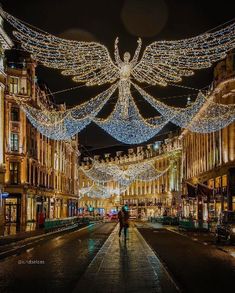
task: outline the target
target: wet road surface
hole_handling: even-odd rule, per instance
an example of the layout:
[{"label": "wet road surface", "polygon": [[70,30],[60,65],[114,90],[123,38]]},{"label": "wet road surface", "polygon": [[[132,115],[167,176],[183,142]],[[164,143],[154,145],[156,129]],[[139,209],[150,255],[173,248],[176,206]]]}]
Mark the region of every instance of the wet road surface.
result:
[{"label": "wet road surface", "polygon": [[12,256],[6,259],[0,261],[0,292],[72,292],[81,276],[84,272],[89,264],[110,234],[116,225],[116,223],[101,223],[85,229],[81,231],[75,231],[55,237],[38,244],[19,255]]},{"label": "wet road surface", "polygon": [[139,225],[139,230],[143,237],[154,250],[159,257],[166,266],[176,282],[182,291],[191,293],[195,292],[199,293],[220,292],[232,292],[234,287],[235,273],[235,259],[229,254],[219,250],[215,247],[194,241],[189,238],[165,229],[160,229],[147,227],[144,225]]},{"label": "wet road surface", "polygon": [[136,293],[176,293],[179,291],[159,260],[135,227],[132,224],[128,231],[128,236],[125,242],[123,235],[119,239],[118,232],[118,226],[117,226],[93,260],[89,266],[85,273],[79,281],[76,288],[73,293],[77,292],[78,293],[84,292],[89,293],[125,293],[129,292]]}]

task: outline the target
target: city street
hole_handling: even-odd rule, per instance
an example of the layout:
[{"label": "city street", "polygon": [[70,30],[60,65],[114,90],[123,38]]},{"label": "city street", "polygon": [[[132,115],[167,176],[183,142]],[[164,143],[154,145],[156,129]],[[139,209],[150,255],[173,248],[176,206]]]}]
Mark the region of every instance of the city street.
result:
[{"label": "city street", "polygon": [[84,272],[86,268],[111,232],[116,223],[106,223],[104,224],[98,224],[80,231],[74,231],[39,243],[35,243],[34,247],[29,249],[21,254],[10,257],[0,262],[0,292],[71,292],[77,283],[79,278]]},{"label": "city street", "polygon": [[235,269],[235,18],[230,1],[224,0],[222,5],[212,5],[207,1],[134,0],[64,1],[34,1],[2,0],[0,4],[0,293],[44,293],[234,293]]},{"label": "city street", "polygon": [[140,222],[132,222],[128,232],[128,237],[126,243],[122,236],[118,238],[118,226],[115,221],[108,223],[99,223],[79,231],[75,231],[40,242],[25,251],[2,260],[0,268],[0,292],[122,292],[224,292],[232,286],[235,274],[235,262],[234,257],[210,244],[206,245],[189,238],[168,230],[163,227],[155,228],[148,223]]}]

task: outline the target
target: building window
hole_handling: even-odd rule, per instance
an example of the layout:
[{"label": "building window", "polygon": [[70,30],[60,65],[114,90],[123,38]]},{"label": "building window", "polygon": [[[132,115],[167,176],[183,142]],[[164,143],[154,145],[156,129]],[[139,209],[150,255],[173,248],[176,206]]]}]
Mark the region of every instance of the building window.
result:
[{"label": "building window", "polygon": [[16,93],[18,93],[18,82],[19,84],[18,80],[19,82],[18,78],[14,77],[10,77],[9,80],[9,89],[10,93],[18,94]]},{"label": "building window", "polygon": [[36,187],[38,184],[38,170],[36,166],[35,171],[35,175],[34,173],[35,177],[34,179],[35,185]]},{"label": "building window", "polygon": [[233,71],[235,71],[235,52],[233,52]]},{"label": "building window", "polygon": [[223,175],[222,178],[222,187],[227,187],[227,175]]},{"label": "building window", "polygon": [[19,113],[20,115],[19,108],[18,107],[12,107],[11,110],[11,121],[19,121],[20,116]]},{"label": "building window", "polygon": [[19,150],[19,135],[16,133],[11,133],[10,140],[10,145],[11,151],[18,152]]},{"label": "building window", "polygon": [[13,184],[18,184],[19,182],[19,163],[17,162],[10,162],[10,183]]}]

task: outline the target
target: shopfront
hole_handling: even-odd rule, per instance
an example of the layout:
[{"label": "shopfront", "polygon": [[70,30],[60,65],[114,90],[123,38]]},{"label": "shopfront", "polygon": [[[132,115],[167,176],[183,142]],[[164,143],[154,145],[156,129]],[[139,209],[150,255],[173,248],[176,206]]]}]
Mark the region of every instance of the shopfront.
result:
[{"label": "shopfront", "polygon": [[36,196],[36,209],[35,207],[36,213],[36,219],[38,220],[39,215],[43,212],[43,214],[44,212],[47,219],[48,215],[48,202],[47,202],[45,197],[41,196]]},{"label": "shopfront", "polygon": [[61,218],[62,216],[62,200],[58,198],[56,198],[55,201],[55,218]]},{"label": "shopfront", "polygon": [[77,201],[73,200],[68,200],[68,206],[67,204],[68,210],[68,217],[72,217],[77,215]]},{"label": "shopfront", "polygon": [[55,210],[55,198],[53,197],[48,200],[50,201],[49,208],[49,217],[50,219],[54,218]]},{"label": "shopfront", "polygon": [[32,195],[27,195],[27,222],[31,222],[36,221],[36,200],[34,196]]},{"label": "shopfront", "polygon": [[20,223],[20,212],[21,198],[21,194],[10,194],[5,198],[3,199],[4,203],[4,212],[5,222],[8,223]]}]

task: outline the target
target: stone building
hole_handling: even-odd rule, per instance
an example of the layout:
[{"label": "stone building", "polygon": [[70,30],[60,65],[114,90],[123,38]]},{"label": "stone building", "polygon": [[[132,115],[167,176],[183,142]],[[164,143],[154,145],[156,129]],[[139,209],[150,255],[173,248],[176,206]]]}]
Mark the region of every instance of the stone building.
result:
[{"label": "stone building", "polygon": [[[102,208],[104,213],[109,213],[120,208],[122,205],[127,204],[130,210],[130,215],[134,218],[148,218],[146,217],[161,215],[166,210],[168,214],[176,215],[178,213],[177,204],[180,200],[181,188],[181,146],[177,136],[166,138],[163,143],[152,145],[148,145],[144,147],[138,147],[135,149],[129,149],[127,154],[122,154],[122,152],[117,152],[116,156],[112,156],[108,153],[102,158],[95,156],[94,159],[104,163],[114,163],[123,168],[124,169],[130,165],[139,162],[143,162],[153,158],[155,168],[159,170],[163,170],[167,168],[171,162],[172,166],[168,171],[157,179],[148,181],[135,180],[124,192],[119,195],[114,194],[108,199],[103,200],[99,198],[93,198],[89,197],[89,194],[83,197],[79,202],[79,207],[86,210],[90,206],[94,206],[99,212]],[[80,171],[79,179],[81,188],[90,186],[94,183],[81,172]],[[106,186],[111,190],[117,190],[119,187],[117,182],[111,181]],[[88,169],[92,166],[89,161],[81,163]]]},{"label": "stone building", "polygon": [[3,21],[0,15],[0,226],[4,224],[4,212],[3,208],[4,182],[5,167],[4,148],[4,98],[6,79],[6,74],[4,68],[4,54],[5,50],[9,49],[13,46],[12,42],[5,32],[3,28]]},{"label": "stone building", "polygon": [[[194,198],[184,200],[184,215],[188,216],[190,212],[197,219],[199,210],[202,209],[202,216],[204,220],[208,220],[208,216],[213,219],[218,217],[223,210],[235,210],[235,123],[233,123],[219,131],[207,134],[193,133],[187,130],[183,130],[181,135],[182,145],[182,159],[184,186],[183,194],[187,194],[186,186],[186,182],[191,182],[195,187],[199,182],[211,189],[207,196],[202,197],[202,199]],[[216,101],[223,104],[235,104],[235,57],[234,53],[230,53],[224,61],[218,63],[214,70],[214,80],[211,86],[211,96]],[[200,201],[201,206],[198,205]]]},{"label": "stone building", "polygon": [[70,141],[59,141],[51,140],[41,134],[32,126],[19,106],[15,101],[15,97],[23,99],[30,98],[32,104],[44,103],[52,108],[53,104],[50,100],[50,95],[46,89],[39,86],[36,81],[35,69],[36,65],[32,60],[24,60],[23,62],[13,63],[6,70],[6,82],[4,110],[4,149],[5,171],[4,190],[10,194],[4,201],[5,220],[9,222],[20,222],[22,225],[29,221],[36,221],[39,212],[45,212],[47,218],[57,218],[68,217],[76,215],[78,195],[78,140],[77,136]]},{"label": "stone building", "polygon": [[[79,162],[78,137],[76,136],[69,141],[59,141],[51,140],[39,133],[30,123],[25,114],[17,103],[15,97],[19,99],[26,99],[35,106],[43,105],[52,109],[61,106],[53,104],[53,99],[47,87],[43,84],[39,84],[35,73],[36,63],[29,58],[22,55],[13,60],[8,58],[5,71],[2,62],[0,69],[0,111],[1,115],[0,132],[0,189],[5,193],[1,198],[2,214],[3,222],[8,223],[14,222],[24,225],[28,222],[37,222],[39,212],[44,212],[47,218],[61,218],[73,216],[77,214],[78,191],[78,166]],[[5,49],[9,49],[12,44],[7,38],[5,43],[2,27],[0,27],[1,42]]]}]

